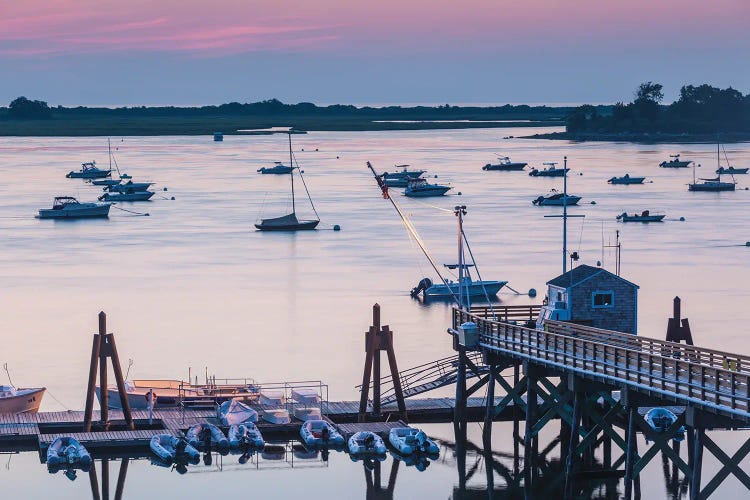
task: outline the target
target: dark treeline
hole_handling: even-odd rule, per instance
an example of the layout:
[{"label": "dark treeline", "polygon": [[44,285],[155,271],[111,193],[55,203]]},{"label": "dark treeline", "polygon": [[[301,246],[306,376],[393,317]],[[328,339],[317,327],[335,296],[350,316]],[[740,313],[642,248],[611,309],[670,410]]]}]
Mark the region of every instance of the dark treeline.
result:
[{"label": "dark treeline", "polygon": [[18,97],[6,108],[0,108],[0,119],[63,119],[101,117],[124,117],[131,118],[154,117],[207,117],[226,116],[230,117],[277,116],[286,116],[320,118],[392,119],[476,119],[520,116],[524,119],[536,119],[543,120],[562,119],[574,108],[519,105],[508,105],[487,107],[442,105],[438,106],[415,106],[359,107],[352,105],[339,105],[319,106],[312,103],[285,104],[276,99],[250,103],[231,102],[226,104],[195,107],[149,106],[108,108],[102,107],[51,107],[45,102]]},{"label": "dark treeline", "polygon": [[729,133],[743,133],[750,132],[750,94],[746,95],[732,88],[722,89],[705,84],[697,86],[689,85],[681,87],[679,99],[669,105],[662,105],[663,95],[661,83],[646,82],[640,85],[632,102],[625,104],[618,102],[606,113],[602,113],[601,108],[585,105],[574,109],[567,117],[566,128],[568,133],[600,134],[633,133],[694,134]]}]

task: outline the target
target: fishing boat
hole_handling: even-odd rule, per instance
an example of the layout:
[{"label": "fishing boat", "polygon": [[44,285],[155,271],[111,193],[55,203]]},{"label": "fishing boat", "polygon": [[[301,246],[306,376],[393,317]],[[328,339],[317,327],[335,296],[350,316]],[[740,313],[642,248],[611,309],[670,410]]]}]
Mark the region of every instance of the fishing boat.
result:
[{"label": "fishing boat", "polygon": [[[316,211],[303,177],[301,171],[298,166],[294,166],[291,137],[293,132],[291,128],[282,130],[272,129],[265,131],[272,133],[285,133],[288,135],[289,151],[289,160],[290,166],[288,171],[290,178],[292,202],[292,213],[278,217],[263,219],[254,225],[258,230],[265,231],[287,231],[314,230],[320,222]],[[302,220],[297,217],[296,210],[294,184],[294,176],[295,170],[297,170],[306,192],[311,206],[316,215],[316,219],[312,219]]]},{"label": "fishing boat", "polygon": [[82,444],[72,437],[66,436],[56,438],[47,449],[47,465],[50,470],[69,469],[77,468],[87,471],[91,465],[92,461],[91,457],[88,451]]},{"label": "fishing boat", "polygon": [[549,166],[545,169],[539,170],[534,168],[529,172],[529,176],[538,177],[560,177],[564,176],[569,169],[565,168],[560,169],[556,168],[557,162],[546,162],[542,164]]},{"label": "fishing boat", "polygon": [[89,181],[92,185],[97,186],[102,186],[107,187],[116,185],[121,183],[121,179],[118,179],[106,178],[104,179],[91,180]]},{"label": "fishing boat", "polygon": [[264,447],[265,442],[261,433],[254,422],[246,422],[241,424],[231,425],[228,432],[228,437],[231,450],[241,450],[245,451],[251,448],[259,449]]},{"label": "fishing boat", "polygon": [[382,438],[376,433],[368,431],[359,431],[352,435],[347,442],[349,452],[352,457],[375,456],[385,456],[387,448]]},{"label": "fishing boat", "polygon": [[671,160],[667,161],[662,161],[659,165],[659,167],[664,168],[688,168],[693,161],[691,160],[680,160],[680,154],[670,155]]},{"label": "fishing boat", "polygon": [[661,222],[665,218],[665,214],[651,214],[649,210],[644,210],[639,214],[635,213],[630,215],[625,212],[617,216],[616,215],[616,220],[623,222],[640,222],[644,223],[655,222]]},{"label": "fishing boat", "polygon": [[738,175],[747,174],[750,168],[736,168],[731,166],[729,167],[719,167],[715,172],[720,175]]},{"label": "fishing boat", "polygon": [[[461,294],[471,297],[494,297],[508,283],[507,281],[485,280],[473,280],[470,273],[470,269],[475,265],[464,263],[462,276],[458,281],[448,280],[444,283],[440,282],[434,283],[428,278],[424,278],[411,290],[410,295],[416,298],[421,292],[425,298],[450,298],[458,296]],[[444,267],[453,270],[458,269],[458,264],[444,264]]]},{"label": "fishing boat", "polygon": [[428,438],[422,430],[409,427],[397,427],[390,430],[388,438],[391,445],[400,453],[404,455],[409,455],[414,453],[439,454],[439,448],[435,442]]},{"label": "fishing boat", "polygon": [[190,445],[200,451],[209,451],[209,449],[216,449],[221,454],[227,454],[230,448],[229,440],[217,426],[209,423],[201,423],[190,426],[186,434],[186,439]]},{"label": "fishing boat", "polygon": [[97,198],[101,201],[122,202],[148,201],[155,193],[150,191],[137,191],[129,190],[122,192],[107,192]]},{"label": "fishing boat", "polygon": [[149,187],[155,183],[149,182],[133,182],[131,179],[126,182],[120,182],[113,184],[107,185],[104,189],[110,192],[124,193],[143,192],[147,191]]},{"label": "fishing boat", "polygon": [[610,178],[607,182],[614,185],[622,185],[641,184],[645,181],[645,177],[639,176],[630,176],[628,173],[623,176],[619,177],[614,177]]},{"label": "fishing boat", "polygon": [[437,184],[429,184],[426,179],[420,178],[416,179],[410,179],[404,192],[404,195],[410,197],[432,197],[445,195],[453,187]]},{"label": "fishing boat", "polygon": [[52,209],[40,209],[36,218],[41,219],[67,219],[88,218],[107,217],[110,209],[111,203],[104,203],[90,202],[80,203],[76,198],[64,196],[54,198]]},{"label": "fishing boat", "polygon": [[389,187],[407,187],[410,180],[419,178],[427,171],[423,170],[408,170],[409,165],[395,165],[395,169],[401,169],[394,172],[386,172],[383,174],[385,183]]},{"label": "fishing boat", "polygon": [[274,162],[274,166],[270,167],[263,167],[257,170],[258,173],[265,174],[289,174],[293,171],[293,167],[285,165],[281,162]]},{"label": "fishing boat", "polygon": [[562,205],[572,206],[577,205],[581,198],[581,197],[574,195],[560,193],[553,189],[549,195],[540,196],[532,201],[533,204],[539,206],[564,206]]},{"label": "fishing boat", "polygon": [[308,446],[344,446],[344,437],[331,425],[327,421],[318,419],[319,420],[308,420],[300,427],[300,435],[303,442]]},{"label": "fishing boat", "polygon": [[505,156],[498,156],[498,163],[493,164],[489,163],[482,167],[482,170],[489,171],[519,171],[524,170],[527,164],[526,162],[512,162],[509,157]]},{"label": "fishing boat", "polygon": [[[667,431],[677,419],[677,416],[671,411],[665,408],[657,407],[649,410],[644,417],[645,420],[649,426],[657,433],[663,433]],[[685,427],[681,426],[675,433],[673,437],[673,441],[683,441],[685,434]]]},{"label": "fishing boat", "polygon": [[0,415],[5,414],[37,413],[43,398],[46,388],[17,388],[12,385],[0,385]]},{"label": "fishing boat", "polygon": [[151,450],[159,459],[168,464],[184,462],[194,464],[198,464],[200,460],[200,453],[196,448],[190,445],[184,437],[176,437],[170,434],[157,434],[151,438],[149,445]]},{"label": "fishing boat", "polygon": [[258,418],[258,412],[238,399],[233,399],[221,403],[217,411],[217,417],[222,425],[229,426],[249,422],[257,422]]},{"label": "fishing boat", "polygon": [[95,179],[110,177],[112,172],[111,168],[106,170],[98,168],[95,161],[90,162],[85,162],[81,164],[81,169],[78,171],[72,171],[65,175],[68,178]]}]

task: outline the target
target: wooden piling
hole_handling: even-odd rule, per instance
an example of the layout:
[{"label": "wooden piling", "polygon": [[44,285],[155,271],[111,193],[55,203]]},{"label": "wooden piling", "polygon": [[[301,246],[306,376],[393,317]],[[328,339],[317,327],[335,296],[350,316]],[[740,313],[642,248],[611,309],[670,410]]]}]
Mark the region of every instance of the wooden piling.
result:
[{"label": "wooden piling", "polygon": [[[108,411],[109,407],[108,402],[107,363],[108,351],[105,347],[106,343],[106,314],[102,311],[98,314],[99,334],[100,343],[99,356],[99,381],[100,393],[99,397],[100,403],[100,422],[103,430],[107,430],[109,425]],[[104,469],[102,473],[104,476]]]},{"label": "wooden piling", "polygon": [[703,445],[705,429],[701,427],[695,427],[693,443],[694,447],[693,452],[693,463],[692,472],[690,480],[690,500],[696,500],[700,498],[701,482],[702,464],[703,450],[704,446]]}]

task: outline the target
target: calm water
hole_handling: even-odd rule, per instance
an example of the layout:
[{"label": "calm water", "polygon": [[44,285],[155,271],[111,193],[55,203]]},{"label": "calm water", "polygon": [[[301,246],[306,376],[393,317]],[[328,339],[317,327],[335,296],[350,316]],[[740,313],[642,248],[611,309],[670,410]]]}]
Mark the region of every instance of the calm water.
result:
[{"label": "calm water", "polygon": [[[50,389],[41,410],[82,409],[91,334],[96,328],[96,312],[106,310],[124,365],[132,358],[131,378],[178,378],[206,370],[221,377],[252,377],[260,381],[320,379],[329,385],[331,399],[354,399],[364,356],[363,333],[370,323],[372,303],[382,304],[383,320],[394,329],[399,366],[404,368],[451,354],[448,305],[423,305],[409,298],[408,291],[423,276],[435,277],[388,203],[383,200],[365,164],[368,159],[381,171],[401,162],[425,169],[463,194],[419,201],[398,197],[438,262],[455,261],[455,218],[449,210],[458,202],[469,207],[465,227],[484,279],[504,279],[521,292],[535,287],[543,298],[544,283],[561,272],[561,220],[542,217],[560,210],[532,206],[531,200],[562,184],[561,180],[532,178],[521,172],[483,172],[480,168],[498,152],[537,166],[569,156],[569,191],[584,198],[571,212],[587,216],[569,223],[569,250],[578,250],[584,262],[614,268],[614,253],[601,250],[619,228],[623,249],[622,276],[640,285],[639,334],[663,339],[674,295],[683,297],[683,315],[689,317],[696,344],[726,350],[750,353],[747,257],[750,176],[738,176],[740,190],[732,193],[688,193],[692,171],[659,169],[656,164],[677,152],[704,165],[697,173],[712,177],[716,162],[714,145],[573,144],[561,141],[499,140],[501,136],[539,132],[535,129],[491,129],[483,130],[348,133],[314,133],[294,137],[296,152],[325,230],[295,234],[259,234],[251,227],[258,217],[280,215],[288,205],[288,177],[256,175],[257,168],[285,158],[285,136],[226,137],[222,144],[207,137],[155,137],[115,139],[119,166],[138,180],[154,180],[162,190],[152,202],[119,206],[151,215],[144,218],[113,209],[109,220],[44,222],[33,218],[39,208],[50,206],[54,195],[72,195],[88,202],[98,196],[98,189],[63,175],[85,161],[107,164],[106,140],[99,138],[5,138],[0,143],[0,228],[4,237],[0,261],[3,285],[0,296],[5,312],[0,361],[8,362],[15,385],[45,385]],[[327,497],[346,491],[356,498],[366,496],[363,467],[338,454],[326,466],[229,474],[197,474],[181,477],[138,460],[130,465],[126,495],[138,498],[157,488],[166,498],[244,491],[250,481],[259,491]],[[89,495],[86,477],[72,483],[59,476],[48,476],[33,453],[11,457],[9,468],[0,468],[0,481],[12,491],[80,497]],[[395,497],[450,496],[459,479],[450,452],[423,473],[401,467]],[[613,219],[619,213],[646,209],[667,213],[664,224],[619,224]],[[666,489],[659,462],[645,471],[644,491],[662,497]],[[727,154],[735,167],[750,166],[750,144],[727,145]],[[626,173],[648,176],[644,186],[609,186],[605,179]],[[501,293],[503,304],[526,304],[529,297]],[[432,426],[430,432],[453,441],[451,426]],[[495,431],[496,450],[507,451],[509,436]],[[723,492],[745,492],[731,477]],[[487,479],[482,471],[471,480],[480,485]],[[384,483],[390,470],[390,460],[383,465]],[[341,232],[326,230],[339,223]],[[309,212],[304,198],[297,202]]]}]

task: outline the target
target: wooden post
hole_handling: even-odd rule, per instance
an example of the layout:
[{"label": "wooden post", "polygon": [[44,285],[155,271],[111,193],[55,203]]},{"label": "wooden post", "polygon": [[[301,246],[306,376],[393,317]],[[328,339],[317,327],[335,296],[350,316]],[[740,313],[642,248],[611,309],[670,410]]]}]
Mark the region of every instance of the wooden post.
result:
[{"label": "wooden post", "polygon": [[534,461],[535,463],[533,428],[536,422],[537,396],[537,380],[534,368],[525,363],[526,378],[527,380],[527,393],[524,442],[524,482],[532,488],[534,476]]},{"label": "wooden post", "polygon": [[574,395],[574,403],[570,438],[566,466],[566,480],[570,477],[574,468],[576,450],[578,446],[580,435],[580,428],[582,416],[582,400],[584,396],[581,392],[576,391]]},{"label": "wooden post", "polygon": [[465,347],[458,345],[458,357],[454,415],[454,426],[458,428],[461,433],[465,432],[466,426],[467,424],[465,415],[466,401],[466,352]]},{"label": "wooden post", "polygon": [[[484,421],[483,436],[483,443],[485,450],[491,447],[492,424],[495,410],[494,404],[495,374],[495,367],[490,364],[489,370],[486,405],[486,409]],[[486,467],[490,470],[491,470],[491,467]]]},{"label": "wooden post", "polygon": [[697,427],[694,430],[694,438],[693,463],[692,472],[690,480],[690,500],[695,500],[700,498],[701,481],[703,446],[705,428]]},{"label": "wooden post", "polygon": [[636,448],[636,426],[635,419],[639,418],[636,406],[629,406],[628,411],[627,447],[626,451],[625,474],[625,498],[629,500],[632,496],[632,489],[634,476],[633,471],[633,467],[635,462]]},{"label": "wooden post", "polygon": [[109,500],[109,459],[103,457],[102,462],[102,500]]},{"label": "wooden post", "polygon": [[96,375],[99,359],[101,344],[101,338],[99,334],[94,334],[93,341],[87,390],[87,392],[84,421],[84,432],[91,432],[93,409],[95,395]]},{"label": "wooden post", "polygon": [[[100,402],[100,421],[103,429],[106,431],[109,425],[108,412],[108,394],[107,371],[107,364],[108,350],[101,345],[102,340],[106,345],[106,315],[102,310],[98,316],[100,345],[99,356],[99,378],[100,394],[99,398]],[[103,464],[102,481],[104,483],[104,466]]]},{"label": "wooden post", "polygon": [[89,471],[89,476],[90,484],[92,495],[92,500],[101,500],[100,497],[98,481],[96,470],[95,462],[93,459]]},{"label": "wooden post", "polygon": [[381,382],[380,357],[381,342],[380,331],[381,327],[380,314],[380,307],[378,303],[373,306],[373,316],[372,331],[374,334],[374,339],[376,346],[374,353],[373,366],[373,414],[377,417],[379,417],[381,412]]},{"label": "wooden post", "polygon": [[408,417],[402,388],[396,361],[395,352],[393,346],[393,332],[391,332],[386,325],[384,328],[388,337],[386,348],[392,380],[394,385],[394,389],[398,407],[403,421],[408,423]]}]

